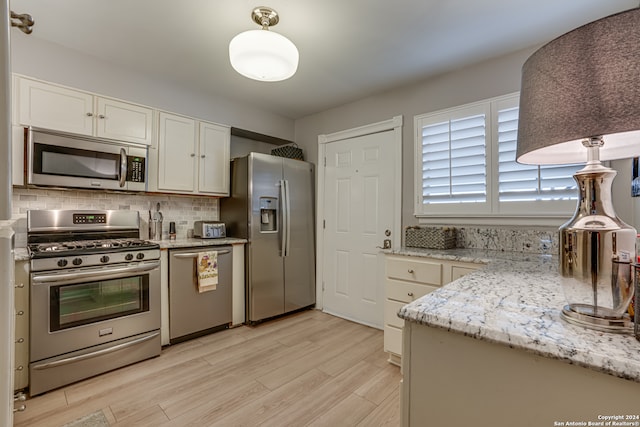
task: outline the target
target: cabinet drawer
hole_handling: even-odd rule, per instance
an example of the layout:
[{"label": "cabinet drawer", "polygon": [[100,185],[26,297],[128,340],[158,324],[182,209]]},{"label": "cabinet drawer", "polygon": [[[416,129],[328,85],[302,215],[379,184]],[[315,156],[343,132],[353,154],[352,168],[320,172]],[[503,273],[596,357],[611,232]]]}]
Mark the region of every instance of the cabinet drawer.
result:
[{"label": "cabinet drawer", "polygon": [[473,267],[455,266],[455,265],[451,267],[451,281],[457,280],[457,279],[466,275],[478,269],[477,267]]},{"label": "cabinet drawer", "polygon": [[405,260],[388,258],[386,266],[387,277],[392,278],[430,284],[438,286],[442,284],[442,264],[415,260]]},{"label": "cabinet drawer", "polygon": [[384,350],[398,355],[402,355],[402,330],[392,326],[384,326]]},{"label": "cabinet drawer", "polygon": [[410,283],[393,280],[387,280],[386,287],[386,297],[389,299],[399,301],[404,303],[408,303],[439,288],[440,286],[426,285],[415,283]]},{"label": "cabinet drawer", "polygon": [[384,306],[384,318],[385,326],[394,326],[398,328],[402,328],[404,324],[404,320],[397,316],[398,311],[406,304],[404,302],[400,302],[388,300],[386,300]]}]

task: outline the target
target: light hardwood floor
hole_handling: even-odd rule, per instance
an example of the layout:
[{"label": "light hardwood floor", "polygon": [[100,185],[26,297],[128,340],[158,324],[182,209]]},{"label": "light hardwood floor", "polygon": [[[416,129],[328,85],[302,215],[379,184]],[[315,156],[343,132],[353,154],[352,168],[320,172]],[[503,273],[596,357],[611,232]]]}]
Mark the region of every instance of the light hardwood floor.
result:
[{"label": "light hardwood floor", "polygon": [[313,310],[308,310],[251,327],[245,326],[226,330],[165,348],[160,356],[58,389],[27,400],[27,411],[15,415],[14,426],[57,427],[101,409],[111,426],[314,426],[367,426],[399,426],[399,368],[388,363],[383,348],[383,335],[381,331]]}]

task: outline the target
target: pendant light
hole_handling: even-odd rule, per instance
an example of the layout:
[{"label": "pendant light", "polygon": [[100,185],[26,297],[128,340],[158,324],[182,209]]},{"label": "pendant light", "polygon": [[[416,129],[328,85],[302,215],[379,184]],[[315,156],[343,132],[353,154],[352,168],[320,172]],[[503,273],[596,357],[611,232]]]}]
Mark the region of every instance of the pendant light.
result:
[{"label": "pendant light", "polygon": [[298,64],[299,54],[295,45],[285,37],[268,29],[279,22],[279,17],[276,11],[267,7],[258,7],[253,10],[251,16],[253,21],[262,26],[262,29],[245,31],[235,36],[229,44],[229,56],[232,67],[240,74],[251,79],[272,82],[286,80],[295,74]]}]

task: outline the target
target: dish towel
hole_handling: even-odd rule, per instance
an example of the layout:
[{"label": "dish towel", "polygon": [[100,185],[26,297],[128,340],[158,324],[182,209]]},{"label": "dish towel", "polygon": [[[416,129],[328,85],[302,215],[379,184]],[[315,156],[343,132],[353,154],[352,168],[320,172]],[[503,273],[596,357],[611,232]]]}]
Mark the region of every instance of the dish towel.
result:
[{"label": "dish towel", "polygon": [[198,289],[199,293],[215,290],[218,283],[218,274],[217,251],[207,251],[198,253],[197,263],[198,285]]}]

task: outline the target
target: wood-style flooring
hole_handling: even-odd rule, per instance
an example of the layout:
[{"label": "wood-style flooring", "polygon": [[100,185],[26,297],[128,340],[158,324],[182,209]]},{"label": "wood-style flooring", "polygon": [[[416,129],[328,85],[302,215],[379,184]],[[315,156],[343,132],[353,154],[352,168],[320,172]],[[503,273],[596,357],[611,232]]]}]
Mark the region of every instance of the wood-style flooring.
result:
[{"label": "wood-style flooring", "polygon": [[257,325],[233,328],[165,348],[160,356],[64,387],[27,400],[25,412],[15,414],[14,426],[57,427],[97,411],[103,411],[111,426],[314,426],[367,426],[399,426],[399,368],[388,363],[383,351],[383,332],[314,310],[307,310]]}]

